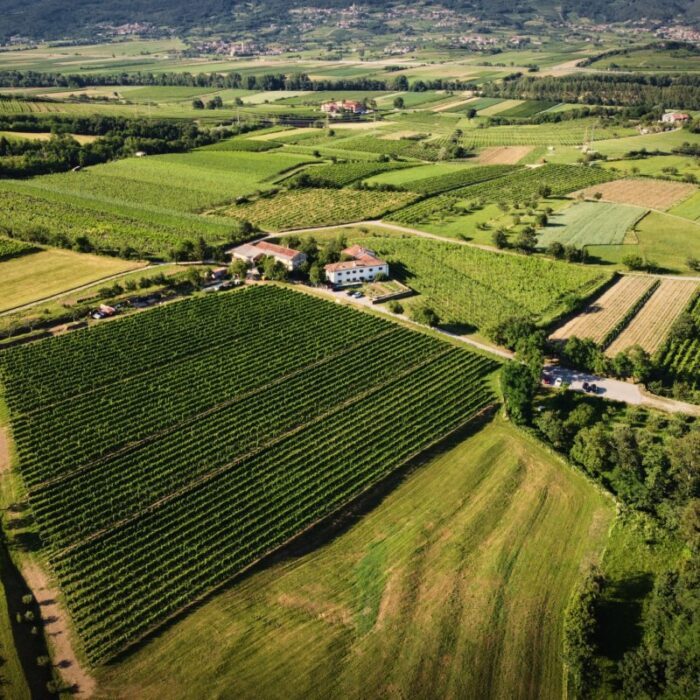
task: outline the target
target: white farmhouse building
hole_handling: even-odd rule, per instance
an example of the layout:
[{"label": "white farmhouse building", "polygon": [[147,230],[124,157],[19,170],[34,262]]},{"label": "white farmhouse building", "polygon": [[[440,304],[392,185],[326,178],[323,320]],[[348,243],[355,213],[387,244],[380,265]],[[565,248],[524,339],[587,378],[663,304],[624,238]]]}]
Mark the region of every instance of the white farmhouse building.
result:
[{"label": "white farmhouse building", "polygon": [[690,118],[689,114],[683,113],[668,112],[663,114],[661,119],[662,123],[674,124],[687,122]]},{"label": "white farmhouse building", "polygon": [[244,244],[229,251],[233,258],[242,259],[250,264],[254,264],[259,261],[262,257],[269,256],[280,262],[290,271],[297,269],[306,261],[307,257],[305,253],[286,247],[264,241]]},{"label": "white farmhouse building", "polygon": [[375,256],[374,251],[355,245],[342,251],[343,255],[351,257],[352,259],[335,263],[327,264],[324,268],[327,280],[334,285],[342,286],[374,280],[379,273],[389,276],[389,264]]}]

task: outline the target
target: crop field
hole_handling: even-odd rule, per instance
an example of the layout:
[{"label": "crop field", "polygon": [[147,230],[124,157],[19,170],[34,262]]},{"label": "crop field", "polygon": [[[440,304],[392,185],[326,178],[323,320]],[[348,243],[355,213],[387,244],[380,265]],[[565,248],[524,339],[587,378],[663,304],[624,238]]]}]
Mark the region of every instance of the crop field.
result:
[{"label": "crop field", "polygon": [[600,296],[587,306],[583,311],[555,330],[550,336],[550,340],[557,341],[565,341],[572,337],[577,337],[583,339],[590,339],[597,343],[602,343],[625,318],[627,313],[651,288],[654,283],[654,278],[639,276],[623,276]]},{"label": "crop field", "polygon": [[[99,684],[104,697],[182,700],[195,688],[203,688],[216,697],[277,697],[282,686],[287,697],[480,697],[487,686],[497,698],[562,697],[561,645],[563,612],[579,574],[579,562],[599,559],[613,515],[612,502],[578,474],[499,418],[417,469],[376,507],[322,548],[277,562],[212,599],[121,663],[98,670]],[[212,629],[217,629],[216,644],[212,644]]]},{"label": "crop field", "polygon": [[609,346],[606,351],[609,356],[613,356],[636,345],[640,346],[650,354],[655,353],[662,345],[676,319],[688,305],[698,289],[699,282],[680,280],[664,279],[630,322]]},{"label": "crop field", "polygon": [[140,267],[142,263],[104,256],[81,254],[71,251],[52,248],[5,260],[0,262],[0,312],[63,292],[69,289],[91,283],[106,277]]},{"label": "crop field", "polygon": [[503,176],[513,171],[513,167],[506,165],[485,165],[487,166],[474,167],[457,170],[443,175],[434,175],[430,177],[412,180],[405,185],[409,190],[426,195],[433,195],[469,186],[477,183],[486,182]]},{"label": "crop field", "polygon": [[526,119],[557,106],[558,102],[548,101],[528,100],[517,105],[512,106],[504,110],[498,110],[498,116],[509,118],[521,118]]},{"label": "crop field", "polygon": [[650,209],[666,210],[678,204],[697,192],[697,187],[692,184],[645,178],[625,179],[604,183],[581,190],[585,198],[592,198],[595,194],[600,193],[604,201],[633,205]]},{"label": "crop field", "polygon": [[533,150],[533,146],[504,146],[502,147],[490,147],[481,150],[476,159],[478,163],[485,165],[497,165],[501,164],[514,165],[518,163],[524,158]]},{"label": "crop field", "polygon": [[461,142],[465,147],[471,148],[493,146],[550,146],[581,145],[587,137],[595,139],[615,139],[626,136],[632,136],[638,132],[630,128],[615,126],[602,126],[593,121],[582,119],[565,122],[536,125],[525,124],[521,125],[495,126],[487,128],[477,128],[466,120],[459,123],[464,132]]},{"label": "crop field", "polygon": [[292,291],[266,286],[175,303],[112,323],[4,352],[0,364],[23,478],[33,512],[88,658],[95,663],[108,659],[321,518],[336,509],[495,401],[486,376],[498,366],[491,360],[376,317]]},{"label": "crop field", "polygon": [[700,190],[696,190],[691,196],[670,210],[668,213],[695,221],[700,220]]},{"label": "crop field", "polygon": [[409,139],[401,139],[397,140],[377,138],[372,136],[356,136],[351,138],[334,141],[333,148],[343,151],[354,151],[412,158],[428,161],[436,161],[440,151],[440,145],[429,141],[417,141]]},{"label": "crop field", "polygon": [[564,310],[566,299],[573,295],[585,297],[609,279],[609,275],[598,270],[570,265],[550,260],[503,254],[495,254],[468,246],[424,239],[391,237],[362,239],[356,242],[369,248],[391,264],[394,275],[421,295],[423,301],[436,310],[443,323],[471,326],[484,330],[512,316],[528,315],[539,322],[556,316]]},{"label": "crop field", "polygon": [[0,114],[4,115],[25,114],[36,114],[58,112],[63,111],[63,105],[50,102],[35,102],[13,99],[0,99]]},{"label": "crop field", "polygon": [[8,238],[0,237],[0,261],[25,255],[37,251],[36,247],[23,241]]},{"label": "crop field", "polygon": [[[688,383],[693,388],[700,386],[700,337],[692,337],[684,340],[675,340],[669,343],[664,347],[661,359],[661,364],[664,369],[671,377]],[[700,297],[697,297],[689,311],[697,323],[700,318]]]},{"label": "crop field", "polygon": [[624,241],[626,232],[631,228],[648,212],[640,207],[600,202],[577,202],[561,212],[551,216],[548,224],[538,236],[538,247],[547,248],[552,242],[558,242],[564,245],[573,245],[579,248],[588,245],[621,245]]},{"label": "crop field", "polygon": [[247,220],[266,230],[278,231],[346,223],[379,217],[391,211],[398,209],[414,200],[417,194],[409,192],[389,192],[366,190],[310,188],[286,191],[271,197],[261,197],[251,202],[238,204],[228,208],[224,212],[227,216],[240,220]]},{"label": "crop field", "polygon": [[210,145],[197,149],[200,151],[234,151],[263,152],[282,147],[281,144],[270,140],[255,140],[250,138],[240,137],[233,137],[235,138],[226,139]]},{"label": "crop field", "polygon": [[422,180],[433,177],[438,177],[466,169],[471,168],[474,161],[470,160],[471,161],[455,163],[454,162],[427,164],[410,164],[410,167],[378,174],[366,179],[369,184],[389,184],[407,188],[409,184],[416,180]]}]

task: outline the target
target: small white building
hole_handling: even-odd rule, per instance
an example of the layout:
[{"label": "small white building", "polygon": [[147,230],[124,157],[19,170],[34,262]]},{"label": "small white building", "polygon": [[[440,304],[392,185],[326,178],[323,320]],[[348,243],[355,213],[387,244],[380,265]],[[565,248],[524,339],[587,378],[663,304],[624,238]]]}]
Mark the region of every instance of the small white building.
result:
[{"label": "small white building", "polygon": [[280,262],[290,271],[296,270],[306,261],[307,257],[305,253],[286,247],[264,241],[252,243],[247,243],[232,249],[230,252],[233,258],[241,259],[250,264],[254,264],[264,257],[271,257]]},{"label": "small white building", "polygon": [[685,113],[668,112],[663,114],[661,120],[662,123],[671,124],[684,123],[690,121],[690,116]]},{"label": "small white building", "polygon": [[375,256],[374,251],[355,245],[342,251],[343,255],[351,257],[352,259],[335,263],[326,264],[324,268],[327,280],[333,285],[342,286],[372,281],[380,274],[389,277],[389,264]]}]

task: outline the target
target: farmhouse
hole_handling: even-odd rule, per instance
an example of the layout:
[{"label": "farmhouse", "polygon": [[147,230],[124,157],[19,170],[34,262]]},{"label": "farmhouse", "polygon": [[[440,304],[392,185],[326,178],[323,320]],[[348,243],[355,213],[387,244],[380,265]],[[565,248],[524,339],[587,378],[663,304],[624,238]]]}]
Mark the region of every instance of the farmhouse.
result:
[{"label": "farmhouse", "polygon": [[245,244],[232,249],[230,252],[233,258],[241,259],[251,264],[255,263],[264,257],[269,256],[280,262],[290,271],[297,269],[306,261],[307,257],[304,253],[290,248],[270,243],[266,241],[260,241],[255,243]]},{"label": "farmhouse", "polygon": [[333,101],[324,103],[320,106],[322,111],[333,116],[340,114],[347,113],[357,114],[359,115],[367,113],[368,111],[365,105],[361,102],[353,100],[344,100],[342,101]]},{"label": "farmhouse", "polygon": [[357,244],[342,251],[343,255],[352,258],[344,261],[328,264],[324,268],[327,280],[334,285],[342,286],[359,282],[372,281],[379,274],[389,275],[389,267],[386,262],[376,257],[374,251],[362,247]]},{"label": "farmhouse", "polygon": [[684,123],[690,120],[690,116],[686,113],[666,112],[662,117],[660,122],[670,124]]}]

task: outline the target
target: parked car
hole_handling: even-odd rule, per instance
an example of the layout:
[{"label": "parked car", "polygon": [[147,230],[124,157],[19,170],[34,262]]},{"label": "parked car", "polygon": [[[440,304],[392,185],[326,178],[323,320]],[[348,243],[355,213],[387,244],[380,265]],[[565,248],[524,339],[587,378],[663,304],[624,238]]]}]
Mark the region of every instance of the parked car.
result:
[{"label": "parked car", "polygon": [[590,384],[589,385],[589,392],[592,393],[597,394],[598,390],[598,388],[596,384],[592,383]]},{"label": "parked car", "polygon": [[563,381],[561,377],[557,377],[554,382],[554,386],[557,387],[561,387],[563,383]]},{"label": "parked car", "polygon": [[582,385],[584,392],[589,392],[590,386],[590,384],[586,381],[584,381]]}]

